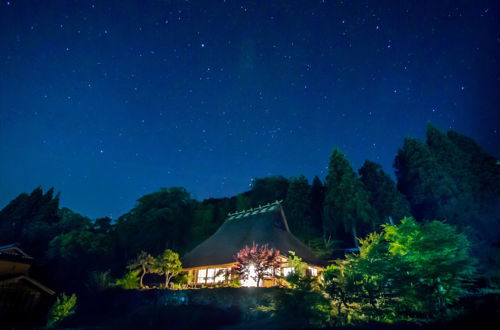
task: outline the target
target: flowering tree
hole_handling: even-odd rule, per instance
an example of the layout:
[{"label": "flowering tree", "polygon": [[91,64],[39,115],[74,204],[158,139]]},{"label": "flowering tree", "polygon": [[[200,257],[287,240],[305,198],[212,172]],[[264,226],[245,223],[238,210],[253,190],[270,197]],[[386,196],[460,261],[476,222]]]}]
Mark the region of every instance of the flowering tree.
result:
[{"label": "flowering tree", "polygon": [[267,244],[259,246],[260,245],[254,243],[251,247],[247,246],[238,252],[234,257],[237,263],[232,270],[233,274],[237,275],[240,279],[245,280],[250,278],[256,281],[258,287],[263,280],[275,277],[276,275],[276,269],[279,269],[281,261],[281,255],[279,251],[272,248],[269,248]]}]

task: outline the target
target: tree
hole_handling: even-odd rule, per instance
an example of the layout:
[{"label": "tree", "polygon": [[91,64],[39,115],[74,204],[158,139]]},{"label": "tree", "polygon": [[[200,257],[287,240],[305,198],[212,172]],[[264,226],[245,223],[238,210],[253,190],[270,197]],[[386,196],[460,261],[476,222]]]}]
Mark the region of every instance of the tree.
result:
[{"label": "tree", "polygon": [[57,234],[57,224],[60,219],[58,214],[59,198],[58,194],[54,195],[54,188],[48,190],[44,193],[42,188],[38,187],[29,194],[23,193],[18,196],[4,207],[0,212],[0,244],[8,244],[14,242],[20,243],[27,252],[36,258],[41,258],[46,251],[49,241]]},{"label": "tree", "polygon": [[439,217],[439,209],[453,198],[457,191],[456,184],[449,175],[443,169],[436,160],[428,146],[414,139],[407,138],[404,143],[403,148],[399,149],[394,164],[398,181],[398,188],[408,199],[411,205],[412,213],[419,219],[431,219]]},{"label": "tree", "polygon": [[127,290],[138,289],[140,286],[140,278],[139,276],[140,270],[138,269],[134,270],[129,270],[129,271],[125,273],[123,277],[116,280],[115,285],[119,287]]},{"label": "tree", "polygon": [[[245,280],[250,277],[257,282],[257,287],[259,287],[262,280],[274,278],[276,275],[276,270],[280,268],[281,260],[281,256],[280,251],[268,247],[267,244],[260,246],[257,244],[253,243],[251,247],[246,246],[235,255],[234,257],[236,264],[232,270],[233,274],[237,275],[240,279]],[[251,274],[251,267],[254,271],[254,275]]]},{"label": "tree", "polygon": [[366,160],[363,165],[359,170],[360,178],[363,183],[364,187],[369,194],[369,201],[375,212],[375,217],[372,221],[374,226],[377,226],[383,223],[392,221],[392,219],[401,219],[406,216],[410,216],[410,211],[409,204],[404,195],[403,195],[398,191],[394,182],[383,170],[379,164]]},{"label": "tree", "polygon": [[470,255],[470,245],[466,236],[458,231],[455,227],[440,221],[432,221],[419,224],[412,218],[404,218],[399,226],[384,226],[384,238],[388,243],[388,253],[393,256],[401,257],[409,266],[410,272],[418,281],[413,282],[409,297],[414,296],[419,303],[415,305],[413,299],[411,302],[412,308],[419,311],[432,313],[458,300],[464,292],[464,287],[472,278],[474,274],[474,260]]},{"label": "tree", "polygon": [[176,253],[169,249],[167,249],[159,255],[156,259],[156,263],[152,268],[152,272],[165,276],[165,288],[168,288],[171,279],[182,272],[182,267],[181,262],[179,258],[179,254]]},{"label": "tree", "polygon": [[319,177],[315,176],[312,183],[311,190],[311,202],[310,206],[311,218],[311,223],[314,230],[318,236],[322,236],[323,232],[323,213],[325,193],[325,188],[322,182]]},{"label": "tree", "polygon": [[371,318],[383,321],[391,321],[408,316],[428,317],[434,313],[442,311],[460,298],[464,292],[464,288],[474,274],[473,261],[469,254],[469,243],[464,234],[458,233],[455,227],[439,221],[433,221],[419,224],[412,218],[404,218],[399,225],[383,225],[382,233],[372,233],[365,239],[360,241],[360,253],[348,255],[345,260],[337,260],[334,265],[327,267],[324,273],[325,291],[334,299],[339,299],[337,310],[339,314],[356,314],[360,317],[368,314]]},{"label": "tree", "polygon": [[287,196],[284,202],[284,206],[287,211],[287,217],[288,223],[293,233],[303,240],[311,238],[312,234],[310,211],[311,189],[306,177],[302,175],[297,178],[292,177],[289,181]]},{"label": "tree", "polygon": [[197,203],[191,199],[190,195],[184,188],[178,187],[162,188],[156,192],[142,196],[137,202],[136,206],[126,214],[120,217],[117,222],[116,229],[119,245],[119,251],[123,253],[121,257],[124,263],[142,250],[148,251],[154,255],[160,253],[166,248],[175,249],[181,251],[186,251],[190,243],[188,240],[190,231],[192,230],[193,211]]},{"label": "tree", "polygon": [[307,272],[308,265],[292,251],[289,251],[289,255],[287,259],[287,265],[295,270],[286,276],[286,281],[290,288],[284,288],[278,291],[275,296],[276,301],[275,306],[276,314],[288,321],[293,320],[292,323],[296,328],[322,328],[330,324],[331,304],[320,289],[320,285],[317,278],[308,275]]},{"label": "tree", "polygon": [[62,293],[56,300],[52,307],[49,310],[47,327],[52,328],[66,318],[74,314],[76,310],[77,297],[74,293],[70,296],[65,295],[67,294]]},{"label": "tree", "polygon": [[129,264],[127,268],[131,270],[135,270],[138,269],[141,271],[140,280],[140,288],[143,288],[143,279],[146,274],[152,271],[155,265],[156,260],[148,253],[144,251],[141,251],[133,261]]},{"label": "tree", "polygon": [[357,233],[357,229],[360,225],[369,223],[373,212],[368,200],[368,195],[361,182],[345,157],[338,149],[334,149],[330,159],[326,184],[327,189],[325,199],[324,208],[325,222],[324,224],[325,236],[333,235],[336,228],[336,223],[342,224],[345,230],[352,235],[355,246],[358,247]]},{"label": "tree", "polygon": [[87,277],[89,272],[99,269],[105,269],[110,266],[110,258],[112,254],[112,246],[113,242],[105,234],[92,232],[89,230],[72,230],[72,231],[58,235],[51,240],[47,251],[44,260],[50,267],[52,272],[50,277],[58,285],[63,288],[75,288],[83,283]]},{"label": "tree", "polygon": [[64,207],[58,210],[58,215],[60,219],[58,226],[58,233],[67,233],[71,231],[78,230],[89,230],[91,227],[92,221],[88,218],[67,208]]},{"label": "tree", "polygon": [[269,176],[271,177],[258,178],[253,181],[252,188],[250,194],[251,206],[255,207],[279,200],[285,200],[288,189],[289,182],[285,177],[281,176]]}]

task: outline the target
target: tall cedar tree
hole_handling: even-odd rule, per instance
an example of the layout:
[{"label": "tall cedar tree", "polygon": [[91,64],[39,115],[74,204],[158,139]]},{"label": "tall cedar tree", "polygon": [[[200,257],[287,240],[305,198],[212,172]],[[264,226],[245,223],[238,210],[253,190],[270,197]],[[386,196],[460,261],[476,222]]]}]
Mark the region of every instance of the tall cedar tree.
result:
[{"label": "tall cedar tree", "polygon": [[410,216],[410,211],[409,204],[404,195],[403,195],[398,191],[394,182],[383,170],[379,164],[366,160],[363,165],[359,170],[360,178],[369,194],[370,198],[370,203],[376,214],[376,218],[373,224],[378,225],[387,222],[392,222],[392,220],[390,219],[399,220],[406,216]]},{"label": "tall cedar tree", "polygon": [[324,228],[326,236],[334,236],[337,224],[343,224],[345,231],[352,234],[355,246],[358,247],[357,230],[361,225],[370,223],[373,211],[369,203],[369,199],[368,194],[364,188],[362,183],[359,179],[346,158],[338,149],[334,149],[330,159],[326,184],[327,189],[325,199],[324,211],[325,217]]},{"label": "tall cedar tree", "polygon": [[420,142],[414,139],[407,138],[404,143],[403,148],[399,149],[394,164],[398,181],[398,188],[408,199],[411,205],[413,215],[420,219],[432,219],[439,218],[439,212],[440,208],[451,200],[457,192],[456,184],[446,172],[439,164],[426,144]]},{"label": "tall cedar tree", "polygon": [[321,180],[316,176],[315,176],[312,183],[311,190],[311,203],[310,207],[311,213],[311,221],[312,227],[317,236],[322,236],[323,232],[323,207],[325,195],[325,188]]},{"label": "tall cedar tree", "polygon": [[36,258],[41,258],[47,249],[49,241],[57,234],[57,225],[60,219],[58,214],[59,200],[59,195],[54,195],[54,189],[52,188],[43,193],[42,188],[38,187],[29,194],[23,193],[18,196],[0,211],[0,244],[9,244],[13,242],[18,242],[31,255]]},{"label": "tall cedar tree", "polygon": [[498,166],[496,158],[488,154],[472,139],[453,131],[449,131],[447,134],[448,138],[462,151],[462,156],[467,167],[478,183],[475,187],[474,194],[484,201],[498,200],[500,197],[500,166]]},{"label": "tall cedar tree", "polygon": [[304,240],[309,239],[313,234],[311,231],[310,203],[311,197],[311,188],[306,177],[302,175],[297,178],[291,178],[289,182],[288,190],[284,205],[286,212],[287,218],[291,231],[300,238]]},{"label": "tall cedar tree", "polygon": [[235,255],[234,257],[236,264],[232,270],[232,273],[239,277],[240,279],[245,280],[250,277],[249,267],[253,265],[255,271],[254,279],[257,283],[258,288],[263,280],[274,278],[278,269],[280,268],[281,262],[281,256],[280,251],[272,248],[269,248],[267,244],[260,246],[254,242],[251,247],[246,246]]}]

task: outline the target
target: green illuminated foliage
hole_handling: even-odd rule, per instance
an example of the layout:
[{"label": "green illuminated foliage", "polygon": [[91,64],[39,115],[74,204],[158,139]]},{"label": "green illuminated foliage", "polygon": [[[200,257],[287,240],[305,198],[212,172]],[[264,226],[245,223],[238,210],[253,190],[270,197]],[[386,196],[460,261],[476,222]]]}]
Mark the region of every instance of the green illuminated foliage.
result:
[{"label": "green illuminated foliage", "polygon": [[375,320],[388,322],[415,317],[428,317],[445,310],[462,296],[464,289],[474,272],[473,262],[469,254],[469,244],[465,235],[457,232],[456,228],[439,221],[434,221],[421,224],[410,218],[404,218],[399,225],[384,225],[381,233],[372,233],[365,239],[360,241],[360,253],[348,255],[345,260],[337,260],[334,264],[327,267],[323,275],[325,292],[330,296],[340,323],[347,323],[350,318]]},{"label": "green illuminated foliage", "polygon": [[73,293],[70,297],[63,293],[56,300],[56,301],[50,309],[48,315],[48,320],[47,327],[54,327],[63,320],[68,317],[74,314],[76,310],[77,296]]},{"label": "green illuminated foliage", "polygon": [[140,288],[140,270],[130,270],[121,278],[115,281],[116,286],[120,287],[127,290],[136,289]]},{"label": "green illuminated foliage", "polygon": [[179,254],[174,252],[169,249],[164,250],[156,259],[156,261],[152,267],[150,272],[156,273],[160,275],[165,275],[165,288],[168,288],[171,279],[182,272],[182,267],[181,262],[179,258]]},{"label": "green illuminated foliage", "polygon": [[135,270],[138,269],[141,271],[140,274],[140,287],[143,288],[143,279],[146,274],[152,272],[153,268],[154,270],[156,260],[151,255],[144,251],[141,251],[133,261],[129,264],[127,268],[131,270]]}]

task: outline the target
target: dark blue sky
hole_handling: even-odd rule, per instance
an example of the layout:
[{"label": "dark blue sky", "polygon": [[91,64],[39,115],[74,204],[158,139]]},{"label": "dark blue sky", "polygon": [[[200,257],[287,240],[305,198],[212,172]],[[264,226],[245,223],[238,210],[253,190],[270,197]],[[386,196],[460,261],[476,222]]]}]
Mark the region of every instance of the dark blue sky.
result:
[{"label": "dark blue sky", "polygon": [[129,210],[140,196],[166,186],[184,186],[197,198],[229,196],[248,189],[252,178],[278,174],[286,176],[324,176],[329,155],[336,145],[347,155],[356,170],[366,158],[381,163],[390,174],[394,157],[405,136],[424,138],[426,122],[430,121],[443,130],[452,129],[473,137],[489,151],[498,155],[500,122],[499,107],[499,12],[495,1],[179,1],[67,1],[0,1],[0,208],[21,192],[30,191],[37,186],[52,187],[61,192],[62,205],[91,217],[111,215],[115,218]]}]

